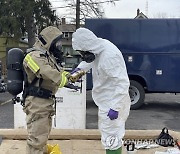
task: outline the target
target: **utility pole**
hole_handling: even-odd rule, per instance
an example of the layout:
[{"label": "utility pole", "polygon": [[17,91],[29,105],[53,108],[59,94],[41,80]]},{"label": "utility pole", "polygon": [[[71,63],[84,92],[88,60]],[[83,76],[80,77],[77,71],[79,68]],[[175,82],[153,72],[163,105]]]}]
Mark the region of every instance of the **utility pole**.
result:
[{"label": "utility pole", "polygon": [[76,28],[77,30],[80,26],[80,0],[76,0]]}]

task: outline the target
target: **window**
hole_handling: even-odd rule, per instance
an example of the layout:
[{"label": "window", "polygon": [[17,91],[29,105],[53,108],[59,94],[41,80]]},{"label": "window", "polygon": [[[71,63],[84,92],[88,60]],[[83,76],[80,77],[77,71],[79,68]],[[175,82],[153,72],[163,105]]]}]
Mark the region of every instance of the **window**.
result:
[{"label": "window", "polygon": [[63,32],[63,38],[72,38],[72,36],[73,32]]},{"label": "window", "polygon": [[63,32],[63,37],[65,38],[69,38],[69,32]]}]

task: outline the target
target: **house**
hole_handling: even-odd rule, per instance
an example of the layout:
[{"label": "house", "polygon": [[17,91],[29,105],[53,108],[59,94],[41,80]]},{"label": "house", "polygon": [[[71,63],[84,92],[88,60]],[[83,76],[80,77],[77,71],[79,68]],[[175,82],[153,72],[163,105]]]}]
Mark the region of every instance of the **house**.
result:
[{"label": "house", "polygon": [[66,69],[67,68],[71,68],[76,66],[73,66],[79,64],[80,60],[80,56],[77,52],[72,49],[72,37],[73,31],[74,33],[76,29],[76,25],[74,24],[66,24],[66,19],[64,18],[62,18],[62,24],[57,27],[62,31],[63,35],[62,39],[63,53],[63,57]]}]

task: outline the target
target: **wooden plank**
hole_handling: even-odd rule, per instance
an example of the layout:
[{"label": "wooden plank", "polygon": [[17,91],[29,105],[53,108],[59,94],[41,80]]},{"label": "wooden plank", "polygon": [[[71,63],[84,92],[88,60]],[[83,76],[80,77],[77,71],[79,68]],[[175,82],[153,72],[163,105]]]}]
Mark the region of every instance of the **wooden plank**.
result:
[{"label": "wooden plank", "polygon": [[[82,129],[84,130],[78,129],[52,129],[49,139],[52,140],[63,140],[72,139],[91,140],[100,140],[100,134],[99,130],[95,129]],[[161,131],[162,130],[126,130],[126,133],[124,139],[153,139],[157,138]],[[12,139],[23,140],[27,138],[27,130],[25,129],[0,129],[0,136],[2,136],[4,140],[5,139]],[[169,134],[173,136],[175,138],[173,139],[180,138],[180,132],[170,131],[169,129]]]},{"label": "wooden plank", "polygon": [[[82,129],[84,130],[79,129],[73,130],[74,129],[67,130],[69,129],[52,129],[49,139],[67,139],[90,139],[99,140],[100,138],[100,134],[98,130]],[[0,129],[0,136],[3,136],[4,139],[13,139],[22,140],[27,138],[27,130],[25,129]]]}]

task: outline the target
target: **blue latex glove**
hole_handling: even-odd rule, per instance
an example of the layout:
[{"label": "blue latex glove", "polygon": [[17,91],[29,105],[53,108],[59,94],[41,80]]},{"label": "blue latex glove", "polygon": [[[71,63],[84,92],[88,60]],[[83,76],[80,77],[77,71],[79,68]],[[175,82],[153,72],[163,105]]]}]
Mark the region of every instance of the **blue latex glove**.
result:
[{"label": "blue latex glove", "polygon": [[118,111],[116,111],[112,109],[110,109],[107,116],[112,120],[119,118],[118,117]]},{"label": "blue latex glove", "polygon": [[76,72],[80,70],[80,68],[76,68],[70,73],[73,74]]}]

